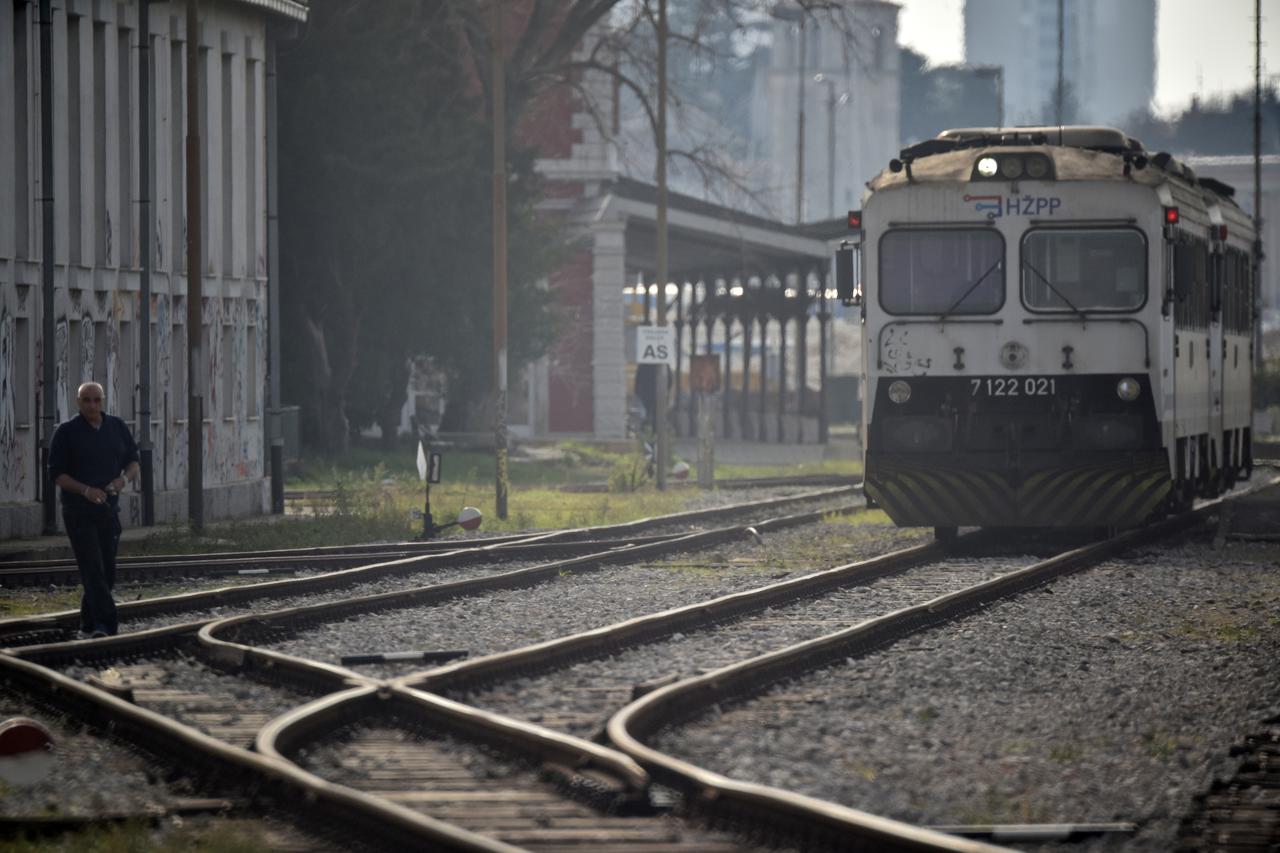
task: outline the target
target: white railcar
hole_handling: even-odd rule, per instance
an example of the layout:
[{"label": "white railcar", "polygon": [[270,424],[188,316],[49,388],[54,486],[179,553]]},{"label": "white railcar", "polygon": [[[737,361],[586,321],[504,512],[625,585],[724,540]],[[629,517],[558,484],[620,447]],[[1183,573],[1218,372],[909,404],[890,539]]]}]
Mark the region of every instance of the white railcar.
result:
[{"label": "white railcar", "polygon": [[1233,201],[1230,187],[1197,175],[1166,154],[1149,155],[1138,142],[1111,127],[956,129],[905,150],[868,188],[855,240],[837,256],[837,285],[845,302],[863,306],[865,493],[898,524],[935,526],[943,536],[960,526],[1132,526],[1249,476],[1255,226]]}]

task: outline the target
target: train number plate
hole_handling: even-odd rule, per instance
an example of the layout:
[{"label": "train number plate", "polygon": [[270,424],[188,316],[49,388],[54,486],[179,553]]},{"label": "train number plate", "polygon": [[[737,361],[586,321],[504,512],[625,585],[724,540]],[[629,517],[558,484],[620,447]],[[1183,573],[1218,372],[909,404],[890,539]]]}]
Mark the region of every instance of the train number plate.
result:
[{"label": "train number plate", "polygon": [[1052,396],[1056,394],[1056,377],[989,377],[970,379],[971,396],[1010,397],[1028,396],[1026,397]]}]

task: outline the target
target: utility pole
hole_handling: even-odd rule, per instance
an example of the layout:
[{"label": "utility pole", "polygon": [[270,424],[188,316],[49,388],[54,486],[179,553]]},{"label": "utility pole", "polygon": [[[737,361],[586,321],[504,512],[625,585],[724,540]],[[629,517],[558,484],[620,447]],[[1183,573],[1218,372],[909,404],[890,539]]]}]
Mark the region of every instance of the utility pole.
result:
[{"label": "utility pole", "polygon": [[198,14],[198,0],[187,0],[186,15],[186,104],[187,110],[186,159],[187,265],[188,407],[188,510],[190,527],[195,531],[202,531],[204,526],[203,480],[203,400],[205,361],[203,357],[201,169],[200,162],[200,54]]},{"label": "utility pole", "polygon": [[[667,185],[667,54],[668,23],[667,18],[667,0],[658,0],[657,45],[658,80],[656,181],[657,185],[656,229],[656,292],[657,323],[659,327],[667,326],[666,288],[668,280]],[[667,397],[668,391],[668,367],[664,364],[658,367],[656,381],[656,417],[657,439],[655,470],[655,483],[658,490],[666,489],[668,461],[670,457]]]},{"label": "utility pole", "polygon": [[55,337],[54,260],[54,178],[53,111],[54,87],[52,64],[52,15],[51,0],[39,0],[40,59],[41,153],[41,191],[42,231],[41,268],[42,306],[42,404],[40,445],[39,480],[42,485],[43,534],[50,535],[56,533],[56,489],[49,475],[48,465],[51,439],[56,426],[57,404]]},{"label": "utility pole", "polygon": [[280,298],[278,209],[278,142],[277,52],[275,35],[269,33],[266,43],[265,95],[266,99],[266,209],[268,269],[268,372],[271,497],[271,513],[280,515],[284,514],[284,469],[283,462],[284,442],[281,407]]},{"label": "utility pole", "polygon": [[142,496],[142,525],[151,527],[155,522],[153,448],[151,433],[152,360],[151,343],[151,269],[153,261],[151,246],[152,229],[150,192],[152,182],[150,80],[151,53],[149,46],[149,0],[140,0],[138,16],[139,60],[138,98],[139,102],[139,232],[141,261],[140,268],[140,314],[138,323],[141,403],[138,426],[138,440]]},{"label": "utility pole", "polygon": [[803,222],[805,109],[806,47],[806,34],[804,13],[801,9],[798,25],[798,59],[799,69],[798,78],[799,82],[798,103],[796,167],[797,175],[795,205],[795,218],[797,225]]},{"label": "utility pole", "polygon": [[1261,330],[1261,262],[1264,256],[1262,234],[1261,134],[1262,110],[1261,106],[1262,92],[1261,37],[1261,0],[1255,0],[1255,88],[1253,126],[1254,166],[1254,224],[1255,230],[1253,276],[1254,344],[1254,367],[1260,369],[1264,363]]},{"label": "utility pole", "polygon": [[505,138],[505,80],[502,0],[492,0],[493,188],[493,297],[494,303],[493,326],[493,354],[495,362],[495,511],[498,519],[508,518],[508,491],[507,380],[507,237]]},{"label": "utility pole", "polygon": [[1065,23],[1064,0],[1057,0],[1057,80],[1055,95],[1055,108],[1056,118],[1055,123],[1061,127],[1063,123],[1064,89],[1064,35]]}]

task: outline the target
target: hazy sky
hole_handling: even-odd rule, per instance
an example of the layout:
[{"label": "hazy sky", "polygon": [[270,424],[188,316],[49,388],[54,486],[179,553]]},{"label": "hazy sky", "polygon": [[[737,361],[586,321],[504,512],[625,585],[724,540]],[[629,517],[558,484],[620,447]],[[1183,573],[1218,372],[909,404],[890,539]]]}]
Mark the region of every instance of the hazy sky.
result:
[{"label": "hazy sky", "polygon": [[[1254,86],[1254,0],[1158,0],[1157,43],[1157,80],[1154,107],[1163,115],[1183,108],[1195,93],[1207,97],[1249,89]],[[894,0],[901,6],[899,42],[925,54],[934,64],[963,61],[963,0]],[[1280,2],[1263,0],[1263,78],[1275,81],[1280,73]]]}]

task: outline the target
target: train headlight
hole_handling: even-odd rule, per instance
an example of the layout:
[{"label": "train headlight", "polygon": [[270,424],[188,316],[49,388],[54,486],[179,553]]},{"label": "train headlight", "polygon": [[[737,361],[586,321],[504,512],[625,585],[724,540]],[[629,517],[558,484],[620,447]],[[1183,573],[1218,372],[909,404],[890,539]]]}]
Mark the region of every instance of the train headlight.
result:
[{"label": "train headlight", "polygon": [[1116,388],[1116,392],[1119,398],[1125,402],[1132,402],[1140,396],[1141,390],[1141,385],[1136,379],[1129,377],[1125,377],[1118,382]]},{"label": "train headlight", "polygon": [[1020,177],[1023,173],[1023,162],[1021,158],[1017,157],[1007,157],[1002,159],[1000,166],[1001,174],[1006,178],[1011,180]]},{"label": "train headlight", "polygon": [[977,171],[983,177],[991,177],[995,176],[998,170],[998,163],[994,157],[982,157],[977,164]]},{"label": "train headlight", "polygon": [[900,380],[895,380],[889,385],[888,392],[889,399],[896,404],[904,404],[910,399],[911,393],[910,385],[906,381]]}]

